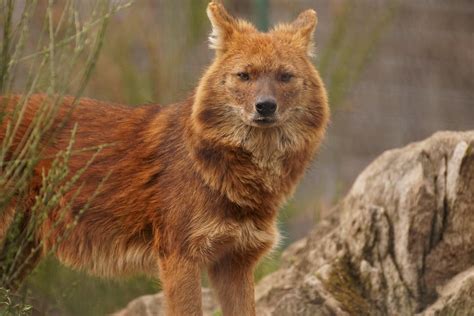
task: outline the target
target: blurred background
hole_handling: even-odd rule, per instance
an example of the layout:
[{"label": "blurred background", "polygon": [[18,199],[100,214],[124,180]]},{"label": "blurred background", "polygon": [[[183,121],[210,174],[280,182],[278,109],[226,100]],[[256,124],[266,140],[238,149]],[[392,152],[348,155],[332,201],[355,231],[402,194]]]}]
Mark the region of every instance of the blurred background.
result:
[{"label": "blurred background", "polygon": [[[314,61],[318,67],[329,90],[332,113],[332,122],[325,142],[318,156],[293,198],[281,213],[280,220],[285,240],[280,251],[291,242],[305,235],[321,217],[330,212],[331,208],[348,190],[358,174],[375,158],[385,150],[423,139],[440,130],[463,130],[474,129],[474,1],[470,0],[253,0],[228,0],[224,2],[231,13],[254,22],[260,29],[265,30],[275,23],[292,21],[303,9],[312,8],[318,12],[319,21],[316,33],[317,55]],[[208,0],[138,0],[130,8],[121,11],[111,19],[100,56],[84,95],[88,97],[129,104],[157,103],[168,104],[182,100],[193,91],[199,78],[213,57],[213,51],[208,49],[207,38],[210,27],[205,11]],[[159,284],[141,277],[125,281],[104,281],[62,268],[51,258],[44,262],[30,277],[28,287],[33,301],[34,313],[38,315],[102,315],[118,310],[135,297],[159,290]],[[260,278],[278,267],[278,252],[259,268],[256,277]],[[59,16],[65,1],[55,1]],[[84,5],[93,0],[84,0]]]}]

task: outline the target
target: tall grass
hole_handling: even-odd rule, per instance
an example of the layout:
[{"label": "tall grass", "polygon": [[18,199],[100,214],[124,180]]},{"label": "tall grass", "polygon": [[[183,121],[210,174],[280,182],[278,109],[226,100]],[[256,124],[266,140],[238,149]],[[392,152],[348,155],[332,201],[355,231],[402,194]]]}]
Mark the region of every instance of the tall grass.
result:
[{"label": "tall grass", "polygon": [[[75,128],[72,132],[69,146],[54,157],[49,171],[41,171],[42,182],[37,184],[36,195],[32,200],[30,193],[32,189],[30,181],[38,163],[43,157],[40,144],[55,138],[51,127],[65,93],[75,96],[75,101],[82,94],[94,68],[102,45],[108,21],[113,14],[130,5],[130,2],[112,2],[108,0],[97,1],[89,7],[77,0],[53,1],[26,0],[22,1],[0,0],[0,23],[2,30],[0,46],[0,101],[0,203],[0,218],[10,224],[6,236],[2,236],[0,252],[0,313],[7,315],[23,315],[31,310],[21,302],[24,297],[17,291],[38,261],[43,241],[35,240],[36,231],[47,217],[49,212],[57,207],[63,196],[79,178],[87,166],[75,174],[69,174],[68,159],[74,154],[73,149]],[[20,124],[25,114],[28,99],[36,92],[45,93],[46,97],[26,131],[20,131]],[[100,146],[91,151],[90,162],[100,150]],[[22,94],[17,100],[11,97],[16,93]],[[62,209],[63,213],[69,208],[66,204]],[[59,236],[57,242],[67,236]],[[58,221],[64,220],[60,215]]]}]

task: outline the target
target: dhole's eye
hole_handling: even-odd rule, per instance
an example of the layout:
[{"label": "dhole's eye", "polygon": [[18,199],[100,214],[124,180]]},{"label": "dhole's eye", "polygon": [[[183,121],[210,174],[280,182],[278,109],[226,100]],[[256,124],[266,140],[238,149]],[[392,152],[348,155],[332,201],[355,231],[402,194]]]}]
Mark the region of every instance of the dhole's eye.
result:
[{"label": "dhole's eye", "polygon": [[242,81],[246,81],[250,80],[250,74],[246,72],[241,72],[237,73],[237,75]]},{"label": "dhole's eye", "polygon": [[280,75],[279,73],[278,79],[279,81],[284,82],[285,82],[285,83],[290,81],[294,76],[290,73],[281,73]]}]

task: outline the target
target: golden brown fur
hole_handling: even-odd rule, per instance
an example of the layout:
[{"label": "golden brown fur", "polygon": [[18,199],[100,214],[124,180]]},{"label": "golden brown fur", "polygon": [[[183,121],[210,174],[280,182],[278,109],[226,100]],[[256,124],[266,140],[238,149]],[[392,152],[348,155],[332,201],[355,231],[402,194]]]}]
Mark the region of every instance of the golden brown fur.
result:
[{"label": "golden brown fur", "polygon": [[[201,315],[200,272],[206,268],[225,315],[255,315],[253,280],[253,270],[258,260],[273,247],[279,235],[275,223],[278,209],[293,191],[322,140],[329,116],[325,89],[309,58],[316,18],[314,10],[305,11],[293,24],[280,25],[268,33],[258,33],[251,24],[231,18],[220,4],[211,1],[207,10],[214,28],[211,44],[216,51],[216,59],[203,76],[194,95],[185,101],[165,107],[154,105],[133,108],[82,98],[52,142],[44,142],[44,157],[51,157],[68,145],[73,124],[79,124],[74,149],[111,144],[102,151],[61,204],[65,206],[81,183],[83,189],[72,205],[63,224],[55,226],[59,210],[54,211],[37,234],[37,241],[46,239],[45,251],[52,247],[57,237],[65,233],[67,225],[84,206],[103,178],[111,172],[99,193],[64,240],[58,246],[56,254],[60,261],[69,266],[102,276],[113,276],[138,272],[160,275],[167,300],[167,314],[172,315]],[[256,120],[255,101],[269,96],[277,102],[278,108],[270,123]],[[22,127],[23,134],[46,97],[40,94],[30,98]],[[90,150],[73,155],[69,163],[70,173],[77,172],[91,158]],[[32,186],[32,194],[38,191],[41,171],[49,168],[52,160],[45,158],[38,164]],[[57,117],[57,125],[70,109],[72,98],[66,98]],[[1,219],[0,231],[4,231],[9,219]],[[21,130],[13,146],[17,145],[22,136]],[[0,139],[4,138],[4,127],[0,127]],[[12,97],[9,103],[14,104],[19,97]]]}]

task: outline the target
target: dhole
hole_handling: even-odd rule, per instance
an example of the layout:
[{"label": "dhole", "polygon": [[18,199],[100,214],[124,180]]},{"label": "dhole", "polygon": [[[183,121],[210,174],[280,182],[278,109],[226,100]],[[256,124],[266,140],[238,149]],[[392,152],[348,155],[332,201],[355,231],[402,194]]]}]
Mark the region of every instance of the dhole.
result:
[{"label": "dhole", "polygon": [[[68,145],[74,123],[78,125],[74,148],[79,149],[105,144],[112,144],[103,150],[60,204],[67,205],[78,185],[82,185],[82,192],[74,200],[65,221],[59,225],[54,224],[60,210],[53,211],[37,232],[37,242],[43,241],[44,253],[51,249],[55,240],[67,230],[67,226],[97,188],[99,182],[111,171],[109,176],[78,222],[58,245],[55,254],[64,265],[102,276],[109,277],[138,272],[143,272],[160,277],[167,302],[167,315],[202,315],[200,273],[206,269],[224,315],[255,315],[253,271],[257,263],[274,245],[278,239],[276,219],[278,209],[291,194],[319,146],[324,135],[329,115],[325,88],[311,61],[312,37],[317,21],[316,13],[312,10],[304,11],[292,24],[280,24],[267,33],[262,33],[249,23],[231,17],[220,3],[213,1],[208,6],[207,12],[213,28],[209,43],[216,53],[215,59],[202,78],[192,96],[183,102],[164,107],[156,105],[129,107],[82,98],[70,114],[72,98],[65,98],[57,117],[58,123],[68,112],[70,117],[52,141],[44,142],[44,157],[51,157]],[[30,98],[20,131],[26,131],[45,96],[36,94]],[[42,171],[50,168],[51,160],[44,158],[38,165],[31,183],[32,198],[40,188]],[[90,160],[90,153],[80,152],[71,157],[69,163],[70,173],[77,172]],[[6,232],[9,221],[6,213],[0,223],[0,232]],[[0,130],[0,140],[5,136],[5,122]],[[11,104],[18,101],[19,96],[8,98]],[[23,136],[19,133],[13,146],[17,145]],[[16,205],[10,205],[12,214]]]}]

